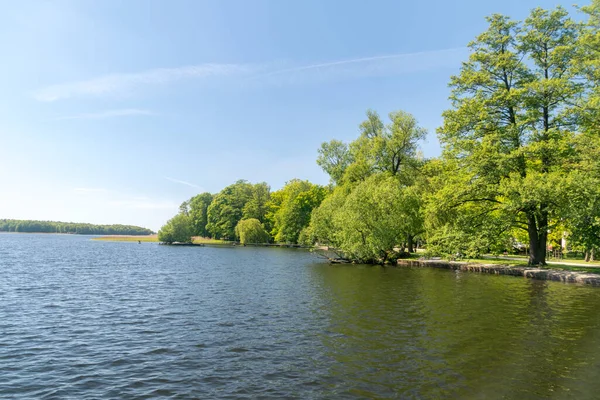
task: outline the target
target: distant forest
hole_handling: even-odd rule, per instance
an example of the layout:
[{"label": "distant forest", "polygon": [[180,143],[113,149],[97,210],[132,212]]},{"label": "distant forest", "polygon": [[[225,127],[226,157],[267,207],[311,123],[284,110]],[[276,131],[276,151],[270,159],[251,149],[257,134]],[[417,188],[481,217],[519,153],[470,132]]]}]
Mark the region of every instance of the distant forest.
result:
[{"label": "distant forest", "polygon": [[149,235],[154,233],[152,230],[137,226],[115,224],[111,225],[97,225],[85,223],[60,222],[54,221],[19,220],[5,219],[0,219],[0,232],[17,232],[40,233],[62,233],[92,235]]}]

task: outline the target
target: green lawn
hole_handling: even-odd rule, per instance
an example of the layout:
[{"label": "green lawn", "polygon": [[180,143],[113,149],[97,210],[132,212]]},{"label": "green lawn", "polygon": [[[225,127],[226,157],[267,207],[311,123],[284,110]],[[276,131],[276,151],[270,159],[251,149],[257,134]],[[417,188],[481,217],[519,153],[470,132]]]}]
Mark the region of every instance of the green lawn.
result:
[{"label": "green lawn", "polygon": [[[510,260],[500,257],[495,258],[479,259],[470,259],[456,260],[460,262],[484,264],[495,264],[519,267],[527,267],[527,262],[525,257],[523,260]],[[562,259],[560,264],[549,264],[542,268],[547,269],[553,269],[570,271],[587,272],[600,274],[600,266],[597,264],[592,264],[588,267],[568,265],[568,262],[563,262]],[[581,262],[576,260],[564,260],[564,261]]]}]

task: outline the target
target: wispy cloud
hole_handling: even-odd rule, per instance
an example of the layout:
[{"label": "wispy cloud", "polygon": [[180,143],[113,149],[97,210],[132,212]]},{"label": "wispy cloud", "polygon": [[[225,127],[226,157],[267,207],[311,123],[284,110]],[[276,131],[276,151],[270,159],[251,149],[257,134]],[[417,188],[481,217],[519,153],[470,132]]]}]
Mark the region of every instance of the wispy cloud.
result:
[{"label": "wispy cloud", "polygon": [[310,81],[324,81],[350,79],[381,76],[391,76],[436,69],[454,67],[459,67],[468,54],[468,48],[463,47],[429,51],[397,54],[358,58],[325,62],[279,69],[258,74],[252,79],[268,81],[281,84],[287,83],[292,84],[302,83]]},{"label": "wispy cloud", "polygon": [[163,177],[166,179],[172,182],[188,186],[199,190],[203,190],[204,189],[200,186],[193,183],[188,182],[183,180],[176,179],[168,177]]},{"label": "wispy cloud", "polygon": [[[464,47],[429,51],[396,54],[329,61],[304,65],[290,64],[282,69],[282,63],[250,64],[219,64],[213,63],[179,67],[153,69],[134,73],[112,74],[81,81],[63,83],[44,87],[34,93],[34,98],[40,101],[49,102],[78,97],[129,94],[147,86],[166,84],[187,79],[213,79],[218,77],[245,80],[249,82],[257,82],[281,84],[293,84],[381,76],[390,76],[435,69],[454,67],[459,67],[461,62],[467,58],[468,49]],[[73,118],[94,118],[96,114],[87,114]],[[104,118],[109,116],[98,116]]]},{"label": "wispy cloud", "polygon": [[87,113],[70,116],[60,117],[56,118],[56,120],[66,120],[89,119],[102,119],[118,117],[135,116],[149,115],[153,115],[152,111],[140,109],[119,109],[117,110],[110,110],[92,113]]},{"label": "wispy cloud", "polygon": [[70,82],[48,86],[34,93],[34,98],[40,101],[49,102],[81,96],[94,96],[126,93],[142,86],[164,84],[180,80],[194,78],[207,78],[223,76],[242,75],[253,73],[257,70],[255,66],[240,64],[203,64],[192,66],[186,66],[174,68],[162,68],[143,71],[137,73],[113,74],[81,81]]}]

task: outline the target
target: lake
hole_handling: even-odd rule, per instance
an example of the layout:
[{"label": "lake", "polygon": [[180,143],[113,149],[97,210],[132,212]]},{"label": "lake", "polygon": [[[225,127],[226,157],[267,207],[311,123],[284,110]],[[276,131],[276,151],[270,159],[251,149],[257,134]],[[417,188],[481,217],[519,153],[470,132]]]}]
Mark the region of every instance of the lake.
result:
[{"label": "lake", "polygon": [[360,399],[366,398],[557,399],[596,399],[600,389],[600,289],[514,277],[471,274],[446,270],[343,265],[333,267],[305,250],[258,248],[177,247],[130,243],[92,241],[89,237],[69,235],[0,234],[0,398],[90,399],[103,398],[162,398],[185,399],[239,398]]}]

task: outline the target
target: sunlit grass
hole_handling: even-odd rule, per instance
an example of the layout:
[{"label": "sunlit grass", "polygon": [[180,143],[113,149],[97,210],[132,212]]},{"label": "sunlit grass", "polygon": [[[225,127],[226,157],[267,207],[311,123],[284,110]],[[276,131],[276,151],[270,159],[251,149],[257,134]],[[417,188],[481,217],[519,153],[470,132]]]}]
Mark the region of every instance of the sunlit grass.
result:
[{"label": "sunlit grass", "polygon": [[[159,242],[157,235],[143,236],[128,236],[113,235],[109,236],[103,236],[94,238],[93,240],[105,241],[122,242]],[[197,237],[193,237],[193,244],[222,245],[229,245],[235,242],[207,238]]]},{"label": "sunlit grass", "polygon": [[208,238],[198,237],[194,237],[193,239],[193,243],[196,244],[220,245],[229,245],[234,243],[236,242],[221,240]]},{"label": "sunlit grass", "polygon": [[106,241],[130,242],[139,242],[137,241],[146,242],[158,242],[157,235],[139,236],[125,236],[115,235],[113,236],[104,236],[93,238],[93,240]]}]

